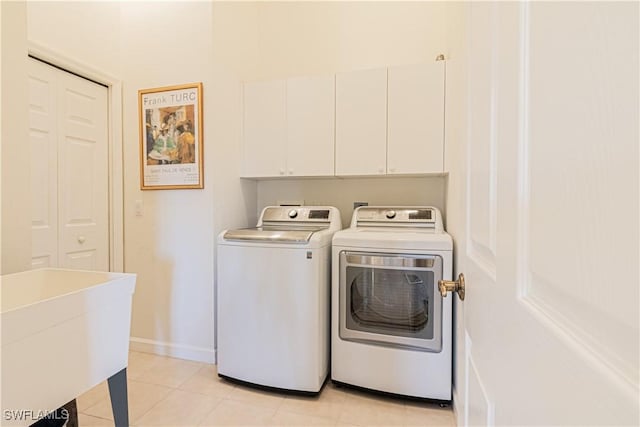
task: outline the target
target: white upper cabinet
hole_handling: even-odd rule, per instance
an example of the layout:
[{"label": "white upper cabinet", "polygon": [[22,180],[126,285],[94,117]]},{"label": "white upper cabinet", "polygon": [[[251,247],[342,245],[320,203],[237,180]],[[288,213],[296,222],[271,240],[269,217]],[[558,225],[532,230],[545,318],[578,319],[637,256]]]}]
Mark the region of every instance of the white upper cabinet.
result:
[{"label": "white upper cabinet", "polygon": [[387,68],[373,69],[336,74],[336,154],[335,159],[336,165],[335,174],[344,176],[349,175],[377,175],[386,173],[387,91]]},{"label": "white upper cabinet", "polygon": [[244,86],[244,177],[315,176],[332,176],[334,172],[335,84],[333,76],[295,78],[283,80],[248,83]]},{"label": "white upper cabinet", "polygon": [[410,174],[443,173],[444,156],[444,60],[432,63],[393,67],[388,69],[388,130],[387,153],[387,174]]},{"label": "white upper cabinet", "polygon": [[326,176],[363,176],[444,173],[444,60],[433,63],[372,69],[341,73],[335,76],[315,76],[244,84],[244,160],[242,176],[252,178]]},{"label": "white upper cabinet", "polygon": [[244,85],[244,164],[243,177],[265,177],[284,176],[286,172],[286,87],[285,80],[278,80],[250,83]]},{"label": "white upper cabinet", "polygon": [[335,81],[333,76],[304,77],[288,79],[286,84],[287,138],[286,162],[287,176],[334,176],[334,143],[335,121]]}]

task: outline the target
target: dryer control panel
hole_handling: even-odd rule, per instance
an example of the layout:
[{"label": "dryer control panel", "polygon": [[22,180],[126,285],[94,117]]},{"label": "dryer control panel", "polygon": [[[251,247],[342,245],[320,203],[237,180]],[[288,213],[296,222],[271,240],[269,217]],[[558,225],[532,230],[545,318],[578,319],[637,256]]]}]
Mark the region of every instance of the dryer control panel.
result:
[{"label": "dryer control panel", "polygon": [[442,221],[440,213],[437,208],[428,206],[416,207],[388,207],[362,206],[355,210],[352,218],[351,227],[370,227],[375,226],[386,227],[410,227],[442,229]]}]

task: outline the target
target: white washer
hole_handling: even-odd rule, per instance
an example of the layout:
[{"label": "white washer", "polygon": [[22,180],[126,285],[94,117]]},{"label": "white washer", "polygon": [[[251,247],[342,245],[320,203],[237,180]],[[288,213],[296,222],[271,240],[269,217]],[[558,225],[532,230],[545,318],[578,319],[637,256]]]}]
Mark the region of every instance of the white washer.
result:
[{"label": "white washer", "polygon": [[310,393],[319,392],[328,374],[330,334],[329,323],[330,314],[331,240],[334,232],[341,229],[340,212],[334,207],[272,207],[263,210],[256,228],[224,231],[218,236],[217,352],[218,374],[222,377],[273,388]]},{"label": "white washer", "polygon": [[452,339],[451,297],[442,298],[438,290],[438,279],[450,280],[452,273],[452,238],[444,231],[440,211],[432,207],[360,207],[354,212],[350,228],[336,233],[333,238],[332,263],[332,351],[331,378],[335,382],[401,395],[451,401]]}]

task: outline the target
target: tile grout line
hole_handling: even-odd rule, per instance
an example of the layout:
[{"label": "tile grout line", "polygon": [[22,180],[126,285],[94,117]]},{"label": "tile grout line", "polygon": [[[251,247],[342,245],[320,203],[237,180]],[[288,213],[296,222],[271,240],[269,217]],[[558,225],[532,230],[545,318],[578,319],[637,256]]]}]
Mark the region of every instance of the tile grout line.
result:
[{"label": "tile grout line", "polygon": [[214,412],[219,408],[224,399],[222,398],[216,398],[218,401],[215,405],[210,411],[206,413],[207,414],[201,418],[203,419],[199,421],[197,425],[199,426],[203,426],[203,422]]},{"label": "tile grout line", "polygon": [[169,393],[154,404],[146,411],[136,418],[136,420],[132,419],[130,419],[130,424],[136,424],[137,421],[142,419],[146,415],[160,404],[160,403],[165,401],[176,389],[171,390]]},{"label": "tile grout line", "polygon": [[103,420],[114,422],[112,419],[106,418],[99,416],[86,413],[82,411],[79,411],[78,413],[88,417],[97,418]]}]

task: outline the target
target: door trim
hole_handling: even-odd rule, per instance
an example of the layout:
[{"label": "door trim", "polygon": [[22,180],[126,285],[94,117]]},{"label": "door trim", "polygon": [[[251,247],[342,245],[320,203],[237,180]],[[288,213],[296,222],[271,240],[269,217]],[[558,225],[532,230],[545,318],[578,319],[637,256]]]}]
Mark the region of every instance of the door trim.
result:
[{"label": "door trim", "polygon": [[108,91],[108,138],[109,162],[108,166],[109,176],[108,180],[109,186],[109,270],[113,272],[124,272],[124,207],[123,172],[122,81],[115,77],[104,73],[86,64],[77,61],[65,55],[33,42],[28,41],[28,55],[70,72],[78,76],[106,86]]}]

